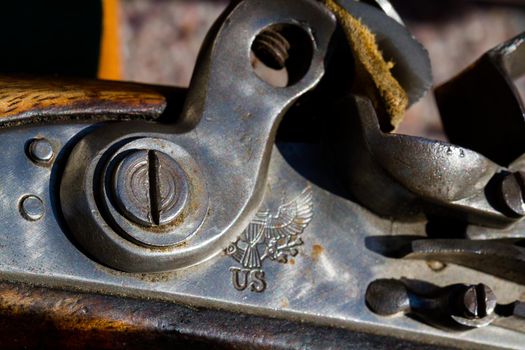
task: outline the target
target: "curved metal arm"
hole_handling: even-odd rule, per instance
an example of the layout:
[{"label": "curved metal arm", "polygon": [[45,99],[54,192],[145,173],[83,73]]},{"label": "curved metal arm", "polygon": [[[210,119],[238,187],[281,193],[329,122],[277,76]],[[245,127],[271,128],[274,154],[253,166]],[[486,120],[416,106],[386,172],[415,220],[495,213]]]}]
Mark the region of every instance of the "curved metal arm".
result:
[{"label": "curved metal arm", "polygon": [[[236,4],[222,16],[204,45],[189,92],[180,124],[173,128],[142,124],[108,125],[83,138],[73,150],[65,168],[61,188],[62,211],[74,237],[88,253],[103,263],[120,270],[136,272],[164,271],[195,264],[219,252],[244,229],[261,200],[274,134],[280,120],[287,108],[303,94],[317,85],[324,72],[324,57],[335,26],[333,15],[317,1],[303,0],[283,3],[277,0],[245,0]],[[293,27],[302,34],[303,46],[310,47],[311,56],[298,57],[307,69],[290,86],[283,88],[272,86],[256,76],[250,62],[250,48],[256,36],[264,30],[275,25],[283,27]],[[115,177],[125,184],[115,189]],[[177,186],[182,180],[187,186]]]},{"label": "curved metal arm", "polygon": [[[351,139],[345,133],[336,136],[337,151],[346,183],[356,198],[363,204],[381,215],[406,220],[419,220],[424,214],[439,215],[445,214],[464,220],[465,222],[493,227],[506,227],[518,221],[521,217],[508,212],[501,198],[508,194],[504,185],[501,189],[500,176],[504,176],[504,169],[479,153],[448,143],[410,136],[384,133],[380,130],[375,112],[369,100],[361,97],[350,96],[334,108],[334,114],[342,114],[337,119],[344,124],[337,129],[353,131]],[[517,192],[513,190],[511,194],[521,195],[519,187]],[[351,114],[355,118],[347,118]]]}]

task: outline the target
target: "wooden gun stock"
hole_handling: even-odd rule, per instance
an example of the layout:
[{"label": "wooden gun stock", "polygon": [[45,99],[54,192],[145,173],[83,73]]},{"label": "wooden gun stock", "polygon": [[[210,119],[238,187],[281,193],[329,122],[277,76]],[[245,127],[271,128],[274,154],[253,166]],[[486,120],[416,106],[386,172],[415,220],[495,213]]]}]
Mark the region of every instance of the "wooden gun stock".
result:
[{"label": "wooden gun stock", "polygon": [[[168,114],[174,119],[178,116],[185,97],[185,89],[161,86],[98,80],[83,80],[68,78],[48,78],[0,77],[0,127],[21,125],[44,121],[48,122],[77,119],[118,120],[158,120]],[[172,113],[166,113],[169,108],[173,108]]]}]

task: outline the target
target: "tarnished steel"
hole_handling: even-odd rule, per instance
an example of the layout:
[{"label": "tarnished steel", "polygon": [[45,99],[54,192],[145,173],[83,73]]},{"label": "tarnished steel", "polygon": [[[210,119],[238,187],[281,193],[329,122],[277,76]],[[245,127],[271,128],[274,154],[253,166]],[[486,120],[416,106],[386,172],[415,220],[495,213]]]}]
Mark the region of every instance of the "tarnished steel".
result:
[{"label": "tarnished steel", "polygon": [[[517,239],[525,237],[523,159],[508,165],[462,145],[387,133],[379,119],[387,110],[371,103],[370,81],[359,74],[359,63],[329,9],[316,0],[234,0],[211,30],[203,46],[189,90],[101,82],[76,85],[67,81],[12,82],[0,98],[0,139],[3,149],[0,156],[0,270],[3,281],[0,285],[0,339],[2,347],[135,348],[328,348],[496,348],[521,349],[525,341],[521,299],[525,294],[523,244]],[[395,60],[394,75],[413,103],[426,92],[431,81],[428,55],[389,9],[388,2],[339,0],[342,9],[370,29],[385,60]],[[254,54],[273,67],[285,69],[289,79],[284,86],[273,86],[253,69]],[[276,131],[285,115],[290,118],[276,145]],[[505,62],[508,67],[518,64],[512,59]]]},{"label": "tarnished steel", "polygon": [[[326,56],[336,25],[334,16],[321,4],[313,0],[300,0],[283,4],[275,0],[270,1],[246,0],[230,6],[219,20],[205,42],[178,123],[168,126],[160,124],[128,123],[124,125],[108,124],[90,132],[74,146],[64,167],[60,190],[61,210],[75,240],[92,256],[107,266],[129,272],[162,272],[190,266],[206,260],[220,252],[241,233],[261,203],[272,146],[277,128],[286,111],[302,96],[316,87],[324,75]],[[169,232],[152,232],[136,223],[151,220],[131,208],[132,218],[114,210],[107,184],[112,165],[127,153],[148,150],[166,153],[180,168],[189,189],[188,201],[184,202],[185,213],[170,220],[171,225],[158,225]],[[290,84],[285,87],[273,86],[262,80],[254,72],[249,55],[253,39],[266,28],[282,24],[284,37],[290,33],[292,49],[288,60]]]},{"label": "tarnished steel", "polygon": [[525,248],[521,245],[519,240],[489,240],[437,239],[414,239],[406,244],[395,243],[397,238],[391,237],[391,247],[390,254],[409,259],[414,259],[435,260],[462,265],[522,284],[525,284],[525,276],[523,272],[525,268]]},{"label": "tarnished steel", "polygon": [[[425,285],[426,292],[421,291],[423,282],[418,285],[417,281],[389,279],[379,279],[374,281],[367,287],[366,300],[368,307],[377,314],[385,316],[398,316],[402,314],[414,316],[433,326],[454,331],[463,331],[469,329],[480,328],[489,325],[498,317],[494,312],[496,307],[497,299],[491,288],[483,284],[473,285],[455,284],[440,288],[429,284]],[[419,290],[414,290],[415,286],[419,286]]]},{"label": "tarnished steel", "polygon": [[[339,126],[333,140],[333,151],[337,156],[342,175],[347,186],[359,202],[383,216],[408,221],[424,220],[426,215],[432,215],[454,217],[468,223],[498,228],[510,226],[521,218],[509,214],[498,202],[500,195],[492,191],[493,184],[499,182],[501,174],[505,174],[505,169],[481,154],[453,144],[416,137],[382,132],[374,108],[368,99],[358,96],[349,96],[334,106],[333,113]],[[352,132],[352,136],[348,137],[345,130]],[[521,196],[521,190],[518,186],[518,195]],[[343,118],[351,114],[354,118]],[[368,176],[361,176],[364,171]]]}]

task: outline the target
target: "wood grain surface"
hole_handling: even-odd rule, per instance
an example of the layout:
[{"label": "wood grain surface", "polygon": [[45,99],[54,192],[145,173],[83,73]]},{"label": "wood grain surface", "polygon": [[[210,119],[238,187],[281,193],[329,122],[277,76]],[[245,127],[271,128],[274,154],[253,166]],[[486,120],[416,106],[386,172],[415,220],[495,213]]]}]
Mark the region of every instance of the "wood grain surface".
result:
[{"label": "wood grain surface", "polygon": [[314,326],[305,322],[278,319],[189,306],[168,302],[84,293],[42,288],[24,284],[0,282],[0,349],[191,349],[241,349],[246,350],[283,349],[304,349],[306,344],[309,349],[331,349],[343,344],[345,348],[358,349],[385,349],[402,348],[408,350],[440,350],[446,347],[431,346],[399,338],[383,336],[377,334],[327,327]]},{"label": "wood grain surface", "polygon": [[179,105],[183,102],[183,89],[138,84],[96,80],[83,80],[68,78],[35,78],[13,77],[0,77],[0,126],[32,123],[41,121],[45,122],[72,119],[92,118],[105,120],[118,119],[140,119],[151,120],[158,119],[165,111],[170,100]]}]

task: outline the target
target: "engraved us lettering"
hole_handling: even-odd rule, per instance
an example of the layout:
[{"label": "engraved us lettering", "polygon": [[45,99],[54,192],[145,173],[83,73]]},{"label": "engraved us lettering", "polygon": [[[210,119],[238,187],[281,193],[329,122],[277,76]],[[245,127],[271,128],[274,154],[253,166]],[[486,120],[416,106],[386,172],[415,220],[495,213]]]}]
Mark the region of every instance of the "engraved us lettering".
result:
[{"label": "engraved us lettering", "polygon": [[232,284],[234,288],[240,291],[249,290],[253,292],[263,292],[267,286],[264,272],[262,268],[264,261],[269,260],[281,263],[287,263],[289,256],[295,257],[298,253],[298,247],[304,243],[300,236],[311,221],[313,214],[312,191],[309,185],[294,199],[282,205],[274,212],[267,210],[259,211],[249,225],[243,232],[239,238],[226,249],[226,254],[230,256],[242,266],[230,268]]}]

